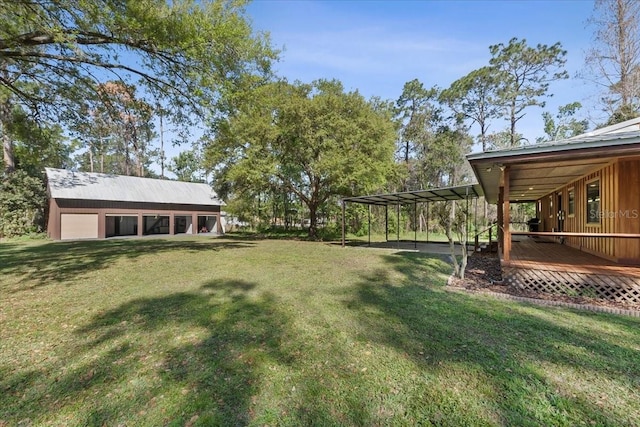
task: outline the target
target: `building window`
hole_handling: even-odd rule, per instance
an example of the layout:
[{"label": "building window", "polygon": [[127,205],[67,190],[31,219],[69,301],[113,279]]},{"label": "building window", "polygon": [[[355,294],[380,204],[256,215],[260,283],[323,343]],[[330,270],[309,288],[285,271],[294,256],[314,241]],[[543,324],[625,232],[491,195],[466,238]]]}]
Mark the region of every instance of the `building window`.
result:
[{"label": "building window", "polygon": [[568,215],[572,217],[575,213],[575,192],[574,188],[570,188],[569,190],[568,188]]},{"label": "building window", "polygon": [[599,180],[598,180],[587,183],[586,190],[586,199],[587,219],[587,223],[595,223],[599,224],[601,216],[600,209],[600,184]]},{"label": "building window", "polygon": [[549,208],[548,213],[550,218],[553,218],[554,214],[553,205],[553,195],[550,195],[549,198]]}]

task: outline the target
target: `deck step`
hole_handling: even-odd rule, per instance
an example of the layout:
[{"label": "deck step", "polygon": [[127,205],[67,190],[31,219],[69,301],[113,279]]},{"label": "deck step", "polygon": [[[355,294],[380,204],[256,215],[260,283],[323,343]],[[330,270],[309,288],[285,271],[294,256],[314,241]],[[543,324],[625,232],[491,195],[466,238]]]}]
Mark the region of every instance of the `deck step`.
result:
[{"label": "deck step", "polygon": [[498,247],[498,245],[497,241],[493,241],[490,243],[484,243],[480,245],[479,246],[477,251],[482,253],[489,252],[496,252]]}]

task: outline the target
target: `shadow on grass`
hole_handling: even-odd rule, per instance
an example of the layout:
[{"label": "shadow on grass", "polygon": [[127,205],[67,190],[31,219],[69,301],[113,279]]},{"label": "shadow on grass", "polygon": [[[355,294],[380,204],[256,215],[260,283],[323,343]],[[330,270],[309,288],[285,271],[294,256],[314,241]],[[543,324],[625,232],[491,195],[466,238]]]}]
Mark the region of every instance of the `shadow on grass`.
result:
[{"label": "shadow on grass", "polygon": [[[76,344],[65,350],[68,359],[48,372],[2,372],[4,395],[0,400],[3,410],[34,420],[45,420],[76,401],[82,401],[83,405],[76,415],[86,417],[69,423],[79,425],[111,425],[130,424],[132,419],[143,420],[149,425],[184,424],[196,415],[200,425],[245,425],[251,412],[252,397],[263,386],[257,367],[266,362],[289,363],[292,357],[282,352],[282,338],[289,319],[279,311],[271,294],[250,299],[245,295],[255,287],[252,283],[240,281],[221,281],[204,285],[197,293],[177,293],[162,297],[135,300],[96,316],[91,322],[76,331]],[[162,405],[164,414],[153,413],[156,405]]]},{"label": "shadow on grass", "polygon": [[[456,386],[482,395],[484,386],[493,390],[479,399],[489,399],[500,419],[499,423],[509,425],[575,425],[589,420],[595,425],[633,425],[640,420],[640,415],[613,410],[617,404],[602,405],[601,399],[616,399],[615,392],[599,389],[600,384],[580,395],[581,385],[564,387],[563,381],[572,381],[572,372],[579,374],[574,380],[585,381],[596,376],[608,385],[614,384],[632,402],[640,403],[640,373],[638,369],[640,341],[638,320],[578,312],[571,313],[573,324],[566,320],[567,313],[550,308],[529,308],[499,301],[487,300],[446,292],[426,281],[420,272],[428,258],[415,254],[398,254],[385,257],[391,271],[381,270],[362,278],[355,298],[347,303],[347,307],[359,315],[363,331],[360,339],[384,344],[408,355],[421,369],[432,373],[445,367],[452,372],[444,375]],[[461,400],[459,407],[423,404],[428,420],[437,424],[484,424],[471,411],[466,419],[460,415],[466,411]],[[607,336],[580,324],[598,318],[602,319],[628,333],[629,341],[616,344]],[[382,311],[390,316],[391,322],[378,322],[365,315],[367,306]],[[464,376],[474,372],[489,383],[478,385]],[[394,273],[402,273],[406,280],[401,283],[389,276]],[[455,379],[454,366],[461,366],[464,373]],[[549,373],[550,366],[559,366],[561,373]],[[439,390],[434,394],[447,396],[448,390]],[[398,325],[408,332],[398,334]]]},{"label": "shadow on grass", "polygon": [[[10,423],[25,420],[43,424],[55,424],[65,420],[65,425],[248,425],[368,425],[372,415],[363,410],[366,398],[357,392],[361,378],[360,372],[352,367],[342,345],[329,329],[323,336],[308,336],[292,327],[295,315],[268,292],[256,295],[257,283],[234,280],[221,280],[204,284],[195,292],[179,292],[156,298],[136,299],[94,316],[89,322],[74,331],[74,339],[57,345],[55,361],[30,370],[12,370],[10,366],[0,366],[0,419]],[[354,389],[348,396],[335,396],[333,388],[345,381]],[[328,377],[325,359],[329,353],[338,376]]]},{"label": "shadow on grass", "polygon": [[249,247],[255,244],[250,242],[227,241],[216,238],[200,238],[196,240],[183,240],[152,238],[140,239],[123,239],[94,241],[50,242],[32,245],[24,245],[14,244],[0,245],[0,275],[11,274],[21,277],[26,282],[33,283],[29,288],[19,287],[13,291],[19,290],[32,289],[52,283],[72,282],[87,272],[110,267],[113,262],[120,258],[133,259],[152,253],[179,251],[197,252],[204,251],[216,251]]}]

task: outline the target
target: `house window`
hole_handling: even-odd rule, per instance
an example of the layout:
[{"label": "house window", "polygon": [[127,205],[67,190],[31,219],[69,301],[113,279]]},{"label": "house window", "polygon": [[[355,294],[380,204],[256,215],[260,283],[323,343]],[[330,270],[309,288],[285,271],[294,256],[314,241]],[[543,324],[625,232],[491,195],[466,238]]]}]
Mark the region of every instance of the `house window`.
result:
[{"label": "house window", "polygon": [[553,218],[554,214],[553,207],[553,195],[550,195],[549,198],[549,208],[548,213],[550,218]]},{"label": "house window", "polygon": [[599,224],[601,216],[600,209],[600,184],[599,180],[589,182],[586,184],[586,199],[587,219],[587,223],[594,223]]},{"label": "house window", "polygon": [[574,188],[570,188],[569,190],[568,188],[568,215],[572,217],[575,213],[575,192]]}]

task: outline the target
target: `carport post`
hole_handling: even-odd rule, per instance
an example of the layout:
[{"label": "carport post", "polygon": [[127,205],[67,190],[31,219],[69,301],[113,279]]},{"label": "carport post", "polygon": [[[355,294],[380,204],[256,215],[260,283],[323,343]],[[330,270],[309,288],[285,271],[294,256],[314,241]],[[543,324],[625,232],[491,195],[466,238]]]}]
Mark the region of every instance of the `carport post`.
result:
[{"label": "carport post", "polygon": [[400,206],[399,199],[396,206],[397,214],[397,222],[396,226],[397,230],[397,245],[398,249],[400,247],[399,243],[400,227]]},{"label": "carport post", "polygon": [[414,249],[417,249],[417,207],[417,203],[414,203]]},{"label": "carport post", "polygon": [[369,204],[368,207],[368,245],[371,246],[371,204]]},{"label": "carport post", "polygon": [[342,220],[342,246],[344,249],[345,245],[345,203],[344,198],[341,202]]},{"label": "carport post", "polygon": [[427,209],[426,210],[426,238],[428,244],[429,242],[429,203],[427,200],[426,205]]},{"label": "carport post", "polygon": [[389,241],[388,228],[388,204],[385,204],[385,241],[387,242]]}]

